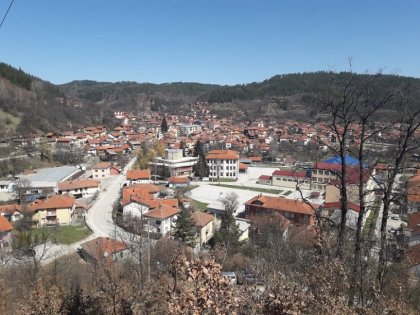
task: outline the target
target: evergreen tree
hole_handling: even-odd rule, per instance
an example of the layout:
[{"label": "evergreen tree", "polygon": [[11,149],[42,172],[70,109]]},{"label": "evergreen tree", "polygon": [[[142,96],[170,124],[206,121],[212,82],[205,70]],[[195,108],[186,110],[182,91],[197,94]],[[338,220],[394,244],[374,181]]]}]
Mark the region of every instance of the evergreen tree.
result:
[{"label": "evergreen tree", "polygon": [[193,171],[195,176],[200,177],[200,180],[201,178],[209,176],[209,167],[207,164],[202,146],[201,142],[198,139],[197,141],[194,148],[194,156],[198,157],[199,158],[197,162],[193,167]]},{"label": "evergreen tree", "polygon": [[168,126],[166,119],[166,118],[165,116],[162,120],[161,127],[161,131],[162,133],[166,133],[168,130],[169,129]]},{"label": "evergreen tree", "polygon": [[176,221],[175,226],[174,238],[181,241],[188,246],[193,247],[195,246],[196,238],[195,224],[195,220],[192,218],[192,214],[190,210],[186,209],[182,209],[181,213],[178,216]]},{"label": "evergreen tree", "polygon": [[239,205],[238,199],[238,195],[235,193],[228,193],[222,201],[224,205],[225,209],[225,213],[221,221],[221,225],[219,231],[216,232],[214,237],[217,244],[222,244],[227,248],[225,249],[229,251],[237,249],[240,245],[239,238],[241,234],[238,226],[236,222],[234,214],[237,209]]}]

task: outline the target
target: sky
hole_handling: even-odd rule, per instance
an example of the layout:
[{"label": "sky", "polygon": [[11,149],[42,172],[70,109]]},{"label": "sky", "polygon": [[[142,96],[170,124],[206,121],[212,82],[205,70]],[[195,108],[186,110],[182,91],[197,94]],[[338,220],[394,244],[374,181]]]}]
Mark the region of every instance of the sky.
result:
[{"label": "sky", "polygon": [[[375,73],[381,70],[385,73],[407,76],[420,77],[420,1],[414,0],[351,0],[316,0],[149,0],[15,0],[9,13],[0,31],[0,60],[56,84],[85,79],[110,82],[127,81],[160,83],[169,82],[199,82],[231,85],[262,81],[278,74],[326,70],[341,71],[349,69],[349,57],[354,71],[362,73]],[[11,0],[0,0],[0,18],[6,11]]]}]

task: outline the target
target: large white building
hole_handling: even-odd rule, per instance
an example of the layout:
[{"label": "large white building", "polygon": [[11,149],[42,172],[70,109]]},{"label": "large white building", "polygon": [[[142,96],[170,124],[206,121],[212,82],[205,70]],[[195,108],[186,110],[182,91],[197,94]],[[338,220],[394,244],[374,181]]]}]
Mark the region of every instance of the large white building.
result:
[{"label": "large white building", "polygon": [[153,162],[149,163],[151,174],[165,177],[186,176],[191,176],[193,172],[193,166],[198,162],[198,157],[183,157],[183,149],[165,149],[165,157],[156,157]]},{"label": "large white building", "polygon": [[239,152],[232,150],[213,150],[208,153],[206,158],[210,171],[209,178],[213,180],[217,180],[222,178],[235,180],[238,178],[239,168]]},{"label": "large white building", "polygon": [[199,132],[202,130],[202,126],[197,124],[183,124],[185,125],[181,125],[179,129],[180,131],[180,135],[188,136],[189,135],[195,132]]}]

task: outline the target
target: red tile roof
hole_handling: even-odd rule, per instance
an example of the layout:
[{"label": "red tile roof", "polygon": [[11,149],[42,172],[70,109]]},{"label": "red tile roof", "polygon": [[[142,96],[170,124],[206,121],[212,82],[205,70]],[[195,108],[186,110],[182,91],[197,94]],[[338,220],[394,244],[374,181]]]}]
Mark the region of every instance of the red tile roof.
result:
[{"label": "red tile roof", "polygon": [[97,164],[92,168],[95,169],[106,169],[110,167],[111,165],[111,163],[109,162],[101,162]]},{"label": "red tile roof", "polygon": [[[340,202],[331,202],[327,203],[324,203],[323,207],[329,209],[340,209],[341,207],[341,206]],[[347,202],[347,208],[359,213],[360,211],[360,206],[350,202]]]},{"label": "red tile roof", "polygon": [[157,208],[146,213],[143,215],[146,217],[158,219],[165,219],[176,215],[181,212],[180,209],[175,208],[165,205],[162,204],[157,207]]},{"label": "red tile roof", "polygon": [[306,177],[306,172],[300,172],[292,170],[277,170],[272,173],[273,176],[281,176],[288,177],[301,178]]},{"label": "red tile roof", "polygon": [[239,159],[239,154],[237,151],[231,150],[211,150],[213,151],[209,151],[207,156],[206,159],[220,159],[224,160],[228,159],[237,160]]},{"label": "red tile roof", "polygon": [[289,199],[282,197],[277,197],[261,195],[258,195],[244,203],[245,205],[256,206],[269,209],[288,212],[306,214],[310,215],[314,215],[314,210],[311,208],[317,209],[320,205],[312,205],[312,207],[301,200]]},{"label": "red tile roof", "polygon": [[188,177],[183,176],[180,176],[176,177],[170,177],[168,180],[169,183],[176,184],[185,184],[189,183],[189,181]]},{"label": "red tile roof", "polygon": [[45,200],[37,200],[29,204],[27,208],[29,212],[34,212],[38,210],[49,209],[59,209],[72,208],[74,204],[75,200],[72,196],[68,195],[55,195]]},{"label": "red tile roof", "polygon": [[0,205],[0,212],[3,213],[7,213],[12,214],[16,211],[22,212],[22,207],[20,205],[16,204],[8,204],[6,205]]},{"label": "red tile roof", "polygon": [[0,232],[5,232],[10,231],[14,229],[10,222],[5,217],[1,216],[0,217]]},{"label": "red tile roof", "polygon": [[128,170],[127,172],[127,176],[126,176],[128,180],[135,180],[150,179],[151,175],[149,168],[144,170]]},{"label": "red tile roof", "polygon": [[212,222],[213,218],[213,216],[209,214],[197,211],[192,214],[192,218],[194,219],[196,228],[197,227],[203,227]]},{"label": "red tile roof", "polygon": [[67,181],[59,182],[57,185],[59,190],[69,190],[85,188],[95,188],[99,187],[100,183],[99,181],[88,179],[79,179],[81,180]]},{"label": "red tile roof", "polygon": [[94,258],[98,260],[102,258],[106,258],[113,254],[124,250],[128,248],[128,245],[120,241],[108,238],[109,237],[98,237],[98,238],[91,240],[81,244],[80,247],[90,255]]}]

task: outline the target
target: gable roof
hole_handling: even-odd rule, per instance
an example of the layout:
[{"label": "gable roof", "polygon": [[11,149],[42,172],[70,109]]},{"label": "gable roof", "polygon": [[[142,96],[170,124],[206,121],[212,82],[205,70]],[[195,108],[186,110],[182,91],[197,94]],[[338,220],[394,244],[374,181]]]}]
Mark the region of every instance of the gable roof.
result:
[{"label": "gable roof", "polygon": [[106,169],[110,167],[111,167],[111,163],[109,162],[99,162],[101,163],[97,163],[93,168],[94,169]]},{"label": "gable roof", "polygon": [[0,205],[0,213],[7,213],[12,214],[16,211],[22,212],[22,207],[20,205],[16,204],[9,204],[5,205]]},{"label": "gable roof", "polygon": [[99,237],[92,240],[83,243],[79,246],[92,257],[98,260],[102,258],[105,258],[112,254],[117,253],[124,250],[128,248],[128,245],[120,241],[112,239],[108,237]]},{"label": "gable roof", "polygon": [[74,204],[75,200],[72,196],[68,195],[55,195],[45,200],[36,200],[33,202],[29,204],[27,208],[29,212],[34,212],[38,210],[47,209],[59,209],[72,208]]},{"label": "gable roof", "polygon": [[194,219],[196,228],[197,227],[203,227],[212,222],[213,218],[213,216],[209,214],[197,211],[192,214],[192,218]]},{"label": "gable roof", "polygon": [[223,160],[227,159],[238,160],[239,158],[239,154],[237,151],[231,150],[211,150],[213,151],[209,151],[207,156],[206,158],[207,160],[212,159],[223,159]]},{"label": "gable roof", "polygon": [[170,177],[168,180],[169,183],[176,184],[185,184],[189,183],[189,181],[188,177],[182,176],[179,176],[175,177]]},{"label": "gable roof", "polygon": [[99,181],[88,179],[78,179],[80,180],[58,182],[60,183],[57,184],[59,190],[68,190],[86,188],[95,188],[99,187],[100,183]]},{"label": "gable roof", "polygon": [[149,211],[143,215],[146,217],[158,219],[165,219],[176,215],[181,212],[180,209],[161,204],[155,209],[150,211]]},{"label": "gable roof", "polygon": [[293,199],[289,199],[282,197],[277,197],[262,195],[260,194],[245,202],[245,205],[252,206],[257,206],[263,208],[274,210],[294,213],[298,213],[310,215],[314,215],[314,210],[311,208],[318,209],[319,205],[312,204],[312,207],[300,200]]},{"label": "gable roof", "polygon": [[13,230],[14,228],[9,221],[5,217],[1,216],[0,217],[0,232],[5,232]]},{"label": "gable roof", "polygon": [[307,176],[306,172],[300,172],[292,170],[275,170],[272,174],[274,176],[278,176],[291,177],[298,178],[296,177],[302,178]]},{"label": "gable roof", "polygon": [[149,168],[144,170],[128,170],[127,173],[126,178],[129,180],[137,180],[146,179],[150,179],[151,175]]},{"label": "gable roof", "polygon": [[[323,207],[329,209],[340,209],[341,207],[340,202],[330,202],[328,203],[324,203]],[[360,206],[351,202],[347,202],[347,208],[359,213],[360,211]]]}]

